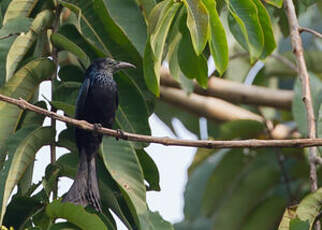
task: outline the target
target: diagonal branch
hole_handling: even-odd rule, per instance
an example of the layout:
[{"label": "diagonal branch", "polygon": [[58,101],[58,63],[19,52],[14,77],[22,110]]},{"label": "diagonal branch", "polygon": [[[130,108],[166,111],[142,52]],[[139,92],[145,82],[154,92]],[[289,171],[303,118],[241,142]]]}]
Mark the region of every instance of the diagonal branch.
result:
[{"label": "diagonal branch", "polygon": [[[312,139],[316,138],[316,132],[315,119],[311,94],[309,74],[308,73],[304,56],[302,41],[300,34],[300,27],[298,22],[294,5],[292,0],[286,0],[284,1],[289,24],[290,28],[290,35],[293,51],[296,57],[296,62],[298,69],[298,73],[301,81],[302,87],[302,98],[305,105],[307,121],[308,137]],[[318,186],[318,182],[315,160],[317,153],[317,148],[310,148],[309,151],[310,170],[311,188],[312,192],[317,190]]]},{"label": "diagonal branch", "polygon": [[322,139],[299,139],[277,140],[258,140],[254,139],[248,140],[224,141],[200,140],[189,140],[177,139],[165,137],[156,137],[144,135],[125,132],[120,132],[116,130],[105,128],[98,128],[91,124],[83,120],[79,120],[64,116],[58,114],[53,112],[31,104],[23,99],[16,99],[2,95],[0,93],[0,100],[14,105],[20,107],[21,109],[25,109],[44,115],[53,119],[59,120],[80,128],[90,131],[97,132],[110,136],[116,137],[120,139],[131,141],[150,143],[156,143],[165,145],[188,146],[206,148],[212,148],[216,149],[225,148],[257,148],[272,147],[297,148],[301,148],[315,146],[322,146]]},{"label": "diagonal branch", "polygon": [[322,39],[322,34],[312,29],[305,27],[299,27],[299,31],[300,33],[303,32],[307,32],[311,33],[315,36],[321,39]]}]

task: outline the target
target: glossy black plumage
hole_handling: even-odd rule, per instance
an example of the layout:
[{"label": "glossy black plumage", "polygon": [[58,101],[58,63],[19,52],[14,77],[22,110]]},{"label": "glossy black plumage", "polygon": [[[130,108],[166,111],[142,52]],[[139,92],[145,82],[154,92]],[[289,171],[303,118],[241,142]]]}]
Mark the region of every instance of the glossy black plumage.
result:
[{"label": "glossy black plumage", "polygon": [[[116,83],[113,79],[113,73],[124,68],[135,67],[127,62],[119,62],[109,58],[101,58],[95,60],[86,71],[84,81],[79,92],[76,104],[76,110],[75,119],[84,120],[94,124],[99,124],[107,128],[112,128],[118,104],[118,96]],[[96,173],[96,156],[98,152],[99,146],[102,141],[102,135],[98,133],[88,131],[76,128],[75,133],[76,140],[79,152],[80,160],[78,171],[73,184],[63,200],[65,202],[70,202],[84,206],[89,205],[93,206],[97,211],[101,211],[100,202],[100,197]]]}]

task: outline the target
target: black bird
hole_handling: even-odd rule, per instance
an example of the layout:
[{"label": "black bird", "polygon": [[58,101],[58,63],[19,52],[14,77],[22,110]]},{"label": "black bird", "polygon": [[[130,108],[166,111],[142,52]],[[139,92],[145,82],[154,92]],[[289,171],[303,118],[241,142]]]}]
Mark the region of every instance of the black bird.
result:
[{"label": "black bird", "polygon": [[[76,111],[75,118],[81,120],[85,120],[91,123],[108,128],[112,127],[118,105],[118,96],[117,85],[113,78],[113,74],[119,70],[126,68],[135,68],[135,66],[129,63],[117,61],[111,58],[100,58],[93,61],[93,62],[86,71],[85,75],[85,79],[80,89],[76,104]],[[85,206],[90,205],[98,211],[101,211],[100,198],[96,173],[96,156],[98,152],[99,146],[102,141],[102,135],[101,133],[87,131],[76,127],[75,132],[76,141],[78,148],[80,161],[78,170],[73,184],[63,200],[63,202],[69,202]]]}]

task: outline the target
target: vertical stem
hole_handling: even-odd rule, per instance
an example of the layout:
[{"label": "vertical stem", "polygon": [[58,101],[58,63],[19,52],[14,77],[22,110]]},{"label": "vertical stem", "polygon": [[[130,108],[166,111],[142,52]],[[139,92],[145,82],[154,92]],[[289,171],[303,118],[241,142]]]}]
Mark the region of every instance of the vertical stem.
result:
[{"label": "vertical stem", "polygon": [[[301,82],[302,88],[302,99],[305,105],[306,110],[307,126],[308,138],[316,138],[316,130],[314,113],[311,94],[310,85],[310,81],[304,57],[303,53],[303,49],[302,40],[300,34],[300,27],[297,20],[295,8],[292,0],[285,0],[284,2],[290,28],[290,34],[291,42],[294,54],[295,54],[298,71]],[[318,189],[318,180],[317,175],[316,164],[315,159],[317,155],[317,147],[310,147],[309,150],[310,179],[311,185],[311,191],[313,192]],[[320,221],[317,221],[315,225],[315,230],[320,230],[321,228]]]},{"label": "vertical stem", "polygon": [[[55,18],[53,24],[53,28],[52,33],[55,33],[57,30],[59,26],[60,14],[62,9],[60,5],[59,6],[57,1],[56,3]],[[58,72],[58,52],[57,48],[53,45],[52,50],[52,55],[51,55],[55,64],[55,71],[52,77],[52,82],[55,78],[56,79]],[[56,146],[55,142],[50,145],[50,155],[52,165],[56,160]],[[55,199],[57,198],[58,190],[58,182],[57,180],[53,188],[53,199]],[[52,128],[56,130],[56,121],[55,119],[51,119],[51,124]],[[51,110],[53,112],[57,112],[56,109],[52,107]],[[53,96],[53,82],[52,84],[52,88],[51,90]]]}]

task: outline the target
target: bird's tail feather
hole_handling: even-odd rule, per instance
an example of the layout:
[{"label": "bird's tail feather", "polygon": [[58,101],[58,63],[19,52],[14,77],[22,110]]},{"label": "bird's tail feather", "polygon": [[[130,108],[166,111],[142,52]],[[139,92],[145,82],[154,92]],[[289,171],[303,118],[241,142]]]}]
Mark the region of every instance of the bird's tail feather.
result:
[{"label": "bird's tail feather", "polygon": [[72,186],[63,199],[63,202],[69,202],[80,205],[84,206],[90,205],[98,211],[101,211],[100,200],[97,178],[96,173],[96,166],[95,155],[89,161],[86,153],[83,149],[80,152],[80,162],[78,170]]}]

